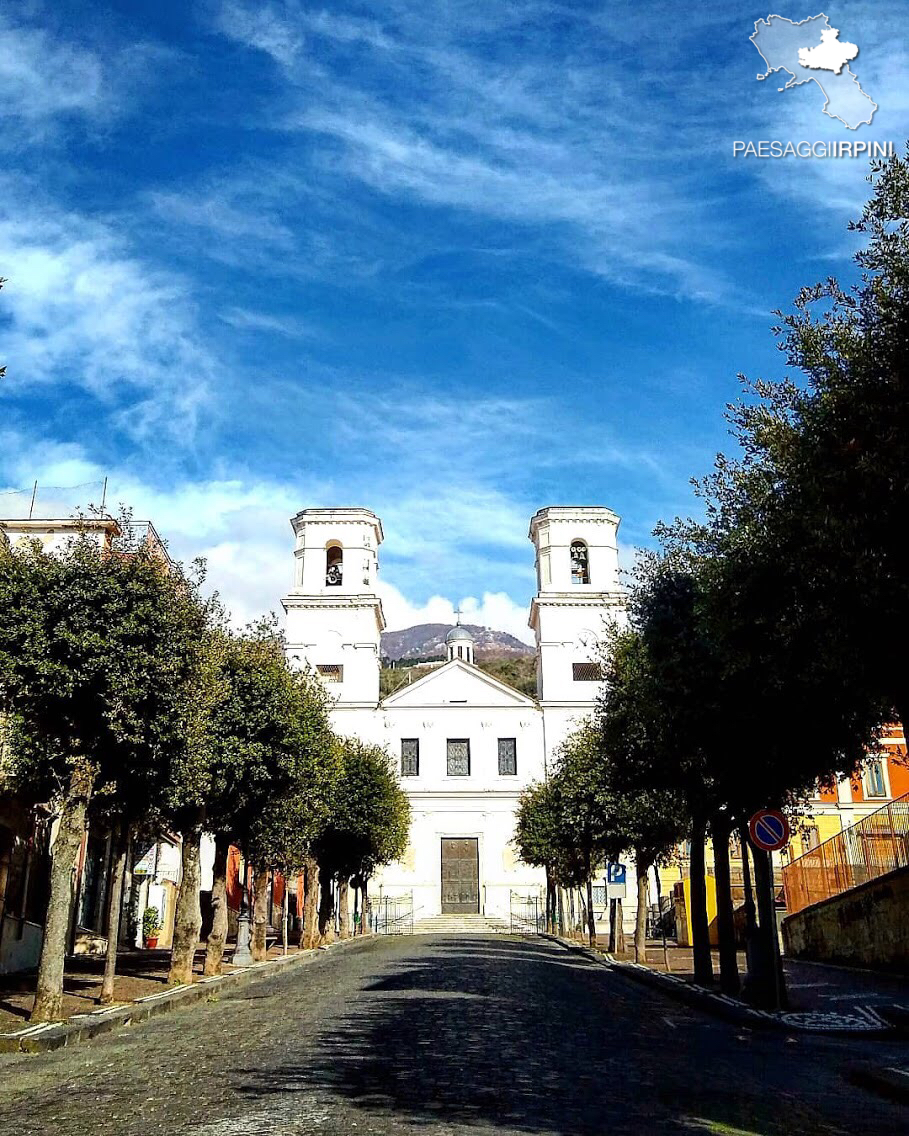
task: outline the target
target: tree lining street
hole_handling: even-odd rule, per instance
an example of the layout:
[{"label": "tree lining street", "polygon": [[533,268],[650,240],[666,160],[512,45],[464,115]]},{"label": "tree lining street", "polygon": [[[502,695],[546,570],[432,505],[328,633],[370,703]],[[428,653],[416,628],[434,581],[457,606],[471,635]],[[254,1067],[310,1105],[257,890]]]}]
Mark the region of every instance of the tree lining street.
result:
[{"label": "tree lining street", "polygon": [[36,1057],[0,1054],[0,1131],[42,1136],[159,1133],[215,1136],[328,1133],[483,1133],[621,1134],[706,1132],[796,1136],[849,1133],[859,1115],[864,1134],[901,1132],[905,1117],[900,1107],[848,1084],[843,1070],[860,1060],[894,1064],[905,1057],[905,1047],[895,1043],[749,1032],[683,1007],[547,940],[502,938],[403,937],[366,941],[329,955],[320,966],[272,978],[228,996],[76,1047]]}]

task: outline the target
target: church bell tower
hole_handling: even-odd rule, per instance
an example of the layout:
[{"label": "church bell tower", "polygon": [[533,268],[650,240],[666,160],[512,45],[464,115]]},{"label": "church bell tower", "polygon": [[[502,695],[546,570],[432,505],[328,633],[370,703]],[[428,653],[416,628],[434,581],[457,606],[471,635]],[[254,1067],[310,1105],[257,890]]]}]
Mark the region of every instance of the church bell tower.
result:
[{"label": "church bell tower", "polygon": [[594,703],[600,684],[599,649],[610,622],[624,618],[624,594],[619,584],[617,540],[619,517],[608,508],[551,506],[540,510],[531,518],[529,536],[535,547],[538,591],[531,604],[529,624],[536,638],[538,699],[543,703],[571,706]]},{"label": "church bell tower", "polygon": [[290,521],[296,538],[294,588],[281,600],[287,615],[287,652],[291,661],[317,672],[337,705],[376,706],[379,696],[380,636],[385,624],[381,602],[376,592],[378,548],[383,539],[381,520],[368,509],[350,507],[303,509]]}]

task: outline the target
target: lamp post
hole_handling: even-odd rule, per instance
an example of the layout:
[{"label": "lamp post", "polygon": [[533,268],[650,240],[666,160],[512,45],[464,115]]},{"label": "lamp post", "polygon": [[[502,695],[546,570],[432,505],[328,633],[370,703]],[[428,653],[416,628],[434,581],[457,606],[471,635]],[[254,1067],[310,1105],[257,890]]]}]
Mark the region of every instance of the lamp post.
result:
[{"label": "lamp post", "polygon": [[245,886],[243,890],[240,910],[238,920],[237,942],[232,958],[232,965],[237,966],[250,966],[253,961],[250,948],[251,940],[251,931],[250,908],[248,897],[248,890]]}]

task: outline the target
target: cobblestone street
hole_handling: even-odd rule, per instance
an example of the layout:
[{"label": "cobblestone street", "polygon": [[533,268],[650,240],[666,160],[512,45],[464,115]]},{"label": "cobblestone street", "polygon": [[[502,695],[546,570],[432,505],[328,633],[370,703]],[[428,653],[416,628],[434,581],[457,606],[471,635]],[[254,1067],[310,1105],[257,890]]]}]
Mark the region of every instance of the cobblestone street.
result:
[{"label": "cobblestone street", "polygon": [[905,1131],[902,1108],[849,1085],[843,1071],[858,1059],[894,1064],[906,1051],[899,1043],[757,1034],[704,1017],[551,942],[503,938],[395,938],[367,941],[330,953],[316,965],[270,978],[212,1003],[198,1005],[71,1049],[39,1056],[0,1055],[0,1132],[44,1136],[159,1133],[171,1136],[288,1136],[312,1133],[468,1133],[637,1134],[703,1132],[793,1136],[854,1132],[892,1134]]}]

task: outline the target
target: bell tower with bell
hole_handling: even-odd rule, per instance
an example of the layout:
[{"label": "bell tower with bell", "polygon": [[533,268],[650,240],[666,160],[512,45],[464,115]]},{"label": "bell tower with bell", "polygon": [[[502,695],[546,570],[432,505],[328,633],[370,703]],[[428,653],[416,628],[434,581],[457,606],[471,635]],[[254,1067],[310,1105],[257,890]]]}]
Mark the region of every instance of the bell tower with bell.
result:
[{"label": "bell tower with bell", "polygon": [[617,540],[619,517],[608,508],[587,506],[555,506],[541,509],[531,519],[529,537],[535,546],[538,592],[531,604],[529,623],[536,638],[538,696],[542,706],[568,710],[593,707],[600,687],[600,647],[611,622],[624,620],[624,594],[619,584]]},{"label": "bell tower with bell", "polygon": [[303,509],[291,521],[296,540],[294,588],[281,600],[287,616],[286,636],[288,657],[294,664],[308,667],[319,675],[337,706],[377,706],[379,694],[380,634],[386,625],[377,591],[378,547],[384,538],[380,519],[368,509],[350,507]]}]

